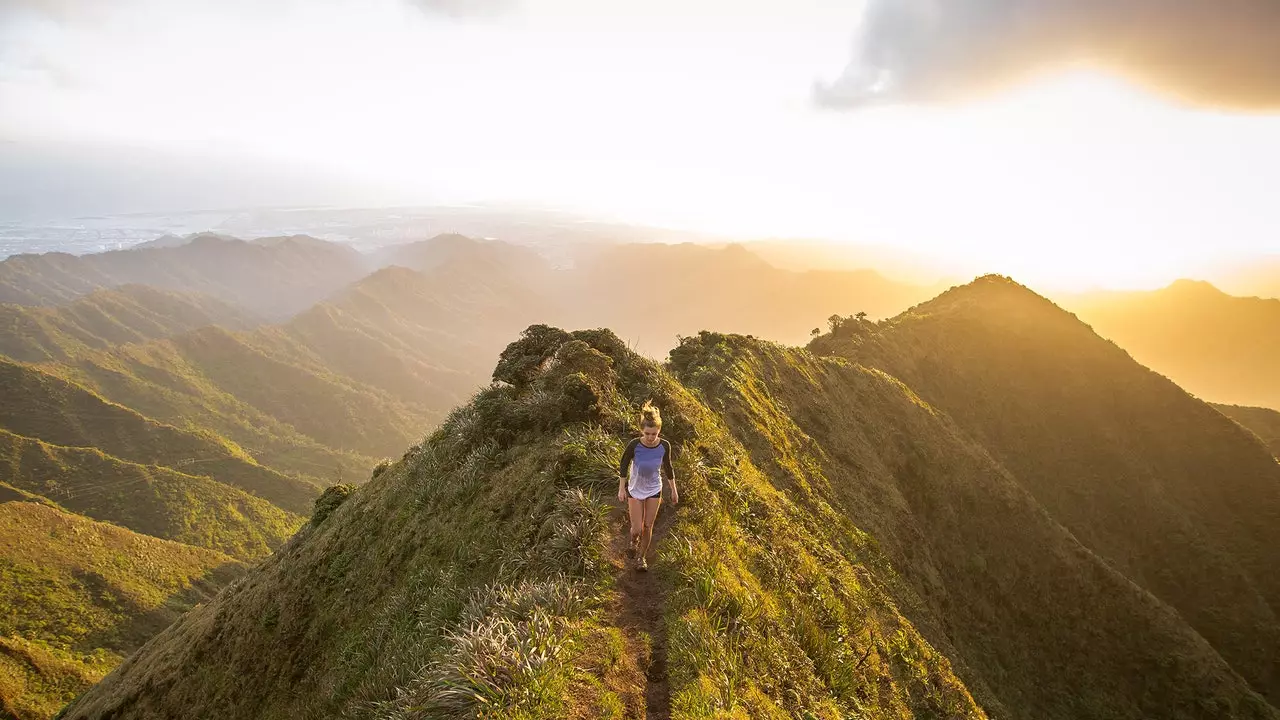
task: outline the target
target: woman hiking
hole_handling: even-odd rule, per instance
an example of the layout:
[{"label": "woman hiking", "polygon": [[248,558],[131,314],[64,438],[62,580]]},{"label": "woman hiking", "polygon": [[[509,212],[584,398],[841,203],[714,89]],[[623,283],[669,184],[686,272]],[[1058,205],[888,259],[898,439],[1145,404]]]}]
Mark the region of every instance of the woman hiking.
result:
[{"label": "woman hiking", "polygon": [[646,557],[651,545],[654,524],[660,504],[664,476],[669,480],[671,501],[678,504],[678,492],[671,463],[672,453],[670,442],[659,437],[662,424],[660,411],[647,401],[641,411],[641,436],[630,441],[623,452],[619,466],[619,501],[627,503],[630,520],[630,550],[638,570],[648,570]]}]

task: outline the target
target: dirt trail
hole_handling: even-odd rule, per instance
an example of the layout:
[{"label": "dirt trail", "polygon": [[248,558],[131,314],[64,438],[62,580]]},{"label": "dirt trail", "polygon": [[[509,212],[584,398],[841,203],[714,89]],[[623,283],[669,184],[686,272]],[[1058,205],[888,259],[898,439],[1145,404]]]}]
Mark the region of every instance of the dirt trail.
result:
[{"label": "dirt trail", "polygon": [[[615,537],[611,545],[610,560],[616,570],[617,604],[614,610],[617,626],[624,632],[626,649],[639,671],[635,684],[639,684],[641,676],[644,683],[643,696],[638,686],[624,696],[628,720],[670,720],[670,700],[666,661],[666,631],[662,619],[664,599],[653,568],[654,552],[651,547],[648,557],[651,570],[637,571],[628,557],[629,523],[625,511],[619,510],[613,514]],[[673,519],[673,513],[669,503],[663,502],[654,532],[654,545],[665,539]]]}]

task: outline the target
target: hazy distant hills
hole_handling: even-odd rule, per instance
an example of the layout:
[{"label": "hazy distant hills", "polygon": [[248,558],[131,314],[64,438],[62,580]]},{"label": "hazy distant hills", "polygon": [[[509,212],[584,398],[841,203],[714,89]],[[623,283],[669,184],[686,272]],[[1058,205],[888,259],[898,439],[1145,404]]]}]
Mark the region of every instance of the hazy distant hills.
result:
[{"label": "hazy distant hills", "polygon": [[1203,282],[1180,281],[1164,289],[1152,292],[1106,293],[1062,299],[1063,303],[1104,337],[1113,340],[1142,363],[1163,374],[1202,399],[1220,403],[1280,408],[1280,299],[1230,296]]},{"label": "hazy distant hills", "polygon": [[9,304],[0,306],[0,354],[25,362],[65,359],[88,350],[167,337],[213,324],[231,330],[249,329],[263,322],[240,308],[207,296],[166,291],[142,285],[126,285],[107,290],[97,290],[64,306],[35,308]]},{"label": "hazy distant hills", "polygon": [[1213,405],[1220,411],[1254,433],[1271,451],[1276,457],[1280,459],[1280,412],[1264,408],[1223,405]]},{"label": "hazy distant hills", "polygon": [[1173,608],[1255,690],[1275,702],[1280,696],[1280,576],[1274,572],[1280,547],[1280,465],[1249,432],[1096,335],[1069,314],[1007,279],[990,277],[944,294],[881,327],[849,330],[813,343],[816,351],[837,353],[893,374],[931,406],[948,415],[1018,479],[1054,519],[1106,563]]},{"label": "hazy distant hills", "polygon": [[365,259],[351,247],[300,236],[250,242],[208,234],[197,236],[184,244],[115,251],[79,256],[58,253],[14,256],[0,262],[0,302],[34,305],[54,305],[67,302],[96,290],[130,284],[143,284],[162,289],[201,293],[232,303],[269,319],[282,319],[313,304],[366,272]]},{"label": "hazy distant hills", "polygon": [[1232,294],[1242,296],[1254,296],[1266,298],[1280,298],[1280,254],[1272,254],[1251,259],[1246,262],[1242,262],[1233,270],[1221,274],[1220,286],[1226,289]]},{"label": "hazy distant hills", "polygon": [[[610,325],[647,352],[662,354],[678,336],[712,326],[787,342],[801,342],[832,313],[847,315],[862,311],[878,318],[930,297],[931,289],[891,281],[872,271],[795,271],[776,268],[738,244],[718,249],[691,244],[634,243],[576,247],[562,251],[567,256],[554,268],[532,248],[447,234],[362,255],[349,247],[304,236],[242,240],[206,233],[187,238],[161,237],[153,246],[82,256],[59,254],[14,256],[0,263],[0,301],[26,305],[54,305],[68,302],[96,290],[134,283],[210,296],[278,322],[334,295],[378,267],[401,266],[443,278],[456,271],[499,293],[523,292],[524,323],[544,321],[574,326]],[[487,348],[496,353],[502,343]]]},{"label": "hazy distant hills", "polygon": [[[989,276],[878,324],[845,318],[803,350],[738,335],[705,332],[684,338],[663,367],[636,354],[610,331],[531,327],[505,349],[493,375],[502,381],[457,410],[443,426],[209,604],[192,611],[71,705],[65,718],[150,718],[213,714],[230,718],[345,717],[464,717],[494,710],[507,717],[899,717],[1053,719],[1276,719],[1280,534],[1280,465],[1247,430],[1138,363],[1068,313],[1009,280]],[[655,571],[645,576],[625,568],[610,509],[618,452],[633,434],[637,408],[648,399],[663,407],[682,503],[664,508]]]},{"label": "hazy distant hills", "polygon": [[865,312],[874,318],[891,315],[930,296],[929,289],[891,281],[872,271],[794,271],[775,268],[740,244],[717,249],[692,244],[672,245],[630,244],[584,250],[562,288],[568,307],[566,326],[609,326],[642,351],[659,356],[676,341],[676,335],[690,335],[707,328],[750,334],[781,342],[803,343],[813,328],[825,326],[829,315]]}]

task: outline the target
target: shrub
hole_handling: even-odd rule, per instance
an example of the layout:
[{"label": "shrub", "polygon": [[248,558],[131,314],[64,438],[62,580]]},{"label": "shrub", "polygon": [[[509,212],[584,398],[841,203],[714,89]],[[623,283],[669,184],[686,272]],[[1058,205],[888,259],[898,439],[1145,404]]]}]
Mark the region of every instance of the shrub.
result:
[{"label": "shrub", "polygon": [[315,500],[311,524],[317,526],[330,516],[355,490],[356,486],[349,484],[337,484],[325,489],[319,498]]},{"label": "shrub", "polygon": [[540,324],[528,327],[521,335],[520,339],[512,343],[501,353],[493,374],[493,380],[520,387],[528,385],[559,346],[572,338],[567,332],[558,328]]},{"label": "shrub", "polygon": [[389,469],[392,463],[391,459],[383,459],[372,469],[371,479],[376,479],[388,469]]}]

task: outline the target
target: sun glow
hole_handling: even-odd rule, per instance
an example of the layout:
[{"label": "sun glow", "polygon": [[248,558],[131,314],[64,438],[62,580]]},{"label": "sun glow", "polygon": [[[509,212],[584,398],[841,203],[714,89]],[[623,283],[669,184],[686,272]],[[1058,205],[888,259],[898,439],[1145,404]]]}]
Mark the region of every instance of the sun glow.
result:
[{"label": "sun glow", "polygon": [[[991,96],[952,106],[887,105],[844,114],[816,109],[810,91],[824,68],[835,72],[845,63],[852,10],[808,2],[803,12],[755,16],[720,13],[711,21],[671,27],[671,15],[621,22],[566,0],[531,3],[547,12],[493,23],[452,23],[424,16],[400,1],[264,5],[252,21],[209,4],[198,22],[162,3],[142,3],[140,15],[114,9],[98,24],[28,32],[16,51],[63,57],[68,81],[30,83],[0,76],[0,134],[130,145],[200,157],[245,157],[246,162],[316,170],[369,188],[361,203],[512,201],[542,204],[625,220],[700,230],[741,238],[800,237],[894,246],[944,259],[960,273],[1000,272],[1037,286],[1151,287],[1194,271],[1210,251],[1274,248],[1280,210],[1268,190],[1280,186],[1280,117],[1218,114],[1178,107],[1095,67],[1066,68]],[[228,37],[236,37],[236,52],[192,52]]]}]

